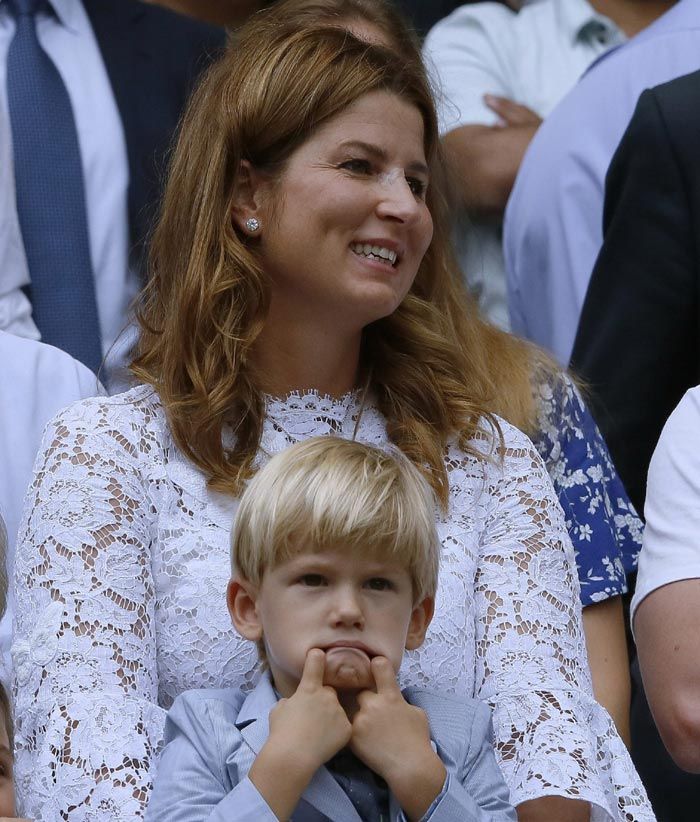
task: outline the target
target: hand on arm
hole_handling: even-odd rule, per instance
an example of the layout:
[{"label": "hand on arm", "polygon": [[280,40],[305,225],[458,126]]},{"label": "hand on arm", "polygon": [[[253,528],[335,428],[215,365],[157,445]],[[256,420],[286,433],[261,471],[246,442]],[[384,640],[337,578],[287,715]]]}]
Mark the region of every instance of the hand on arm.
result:
[{"label": "hand on arm", "polygon": [[292,697],[280,701],[270,714],[270,735],[249,772],[249,778],[278,819],[285,820],[289,818],[316,770],[347,744],[351,737],[352,727],[334,689],[323,685],[326,655],[319,649],[311,649],[307,655],[304,670],[298,688]]},{"label": "hand on arm", "polygon": [[488,215],[502,215],[519,169],[522,159],[529,144],[542,121],[538,115],[527,107],[506,98],[487,94],[483,101],[500,117],[501,123],[495,126],[473,125],[462,126],[448,133],[443,140],[450,164],[457,176],[462,201],[468,210]]},{"label": "hand on arm", "polygon": [[442,791],[446,776],[445,767],[431,746],[429,724],[425,713],[420,709],[407,703],[400,691],[392,664],[384,657],[376,657],[370,662],[377,692],[363,691],[358,698],[359,710],[353,720],[350,747],[357,757],[385,780],[409,820],[420,820]]}]

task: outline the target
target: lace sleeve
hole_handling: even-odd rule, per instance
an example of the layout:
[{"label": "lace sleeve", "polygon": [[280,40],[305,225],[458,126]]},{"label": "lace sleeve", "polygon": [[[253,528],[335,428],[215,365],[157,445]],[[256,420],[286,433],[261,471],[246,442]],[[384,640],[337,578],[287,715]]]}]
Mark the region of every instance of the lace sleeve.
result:
[{"label": "lace sleeve", "polygon": [[593,802],[592,820],[643,820],[654,818],[637,774],[608,714],[593,700],[582,629],[578,587],[572,547],[545,468],[529,440],[508,426],[504,462],[492,472],[489,490],[491,505],[482,539],[475,588],[476,630],[476,695],[489,701],[494,709],[496,748],[515,805],[545,795],[558,795]]},{"label": "lace sleeve", "polygon": [[154,501],[152,488],[141,472],[144,444],[137,425],[114,421],[118,404],[97,400],[78,403],[56,417],[46,429],[26,504],[16,558],[16,612],[13,654],[16,682],[16,775],[18,799],[24,815],[37,820],[133,820],[143,817],[151,761],[162,736],[164,713],[158,706],[150,548]]}]

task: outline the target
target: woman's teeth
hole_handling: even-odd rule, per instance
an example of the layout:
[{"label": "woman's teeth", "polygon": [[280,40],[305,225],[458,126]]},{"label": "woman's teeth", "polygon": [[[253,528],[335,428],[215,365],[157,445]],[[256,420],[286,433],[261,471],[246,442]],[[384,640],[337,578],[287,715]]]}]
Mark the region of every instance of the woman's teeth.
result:
[{"label": "woman's teeth", "polygon": [[352,243],[351,250],[358,255],[380,260],[384,262],[388,262],[393,266],[396,262],[398,256],[396,252],[387,248],[374,245],[358,243]]}]

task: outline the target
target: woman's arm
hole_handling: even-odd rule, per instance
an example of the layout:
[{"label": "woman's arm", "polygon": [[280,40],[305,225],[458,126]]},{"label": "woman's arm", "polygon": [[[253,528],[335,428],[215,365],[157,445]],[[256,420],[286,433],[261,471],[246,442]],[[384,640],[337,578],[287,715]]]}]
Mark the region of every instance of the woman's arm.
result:
[{"label": "woman's arm", "polygon": [[142,453],[154,439],[130,404],[113,400],[87,400],[64,411],[47,426],[33,484],[29,492],[16,559],[16,613],[13,652],[16,680],[16,780],[20,805],[27,816],[38,819],[74,818],[98,808],[101,821],[142,819],[150,784],[150,767],[161,740],[164,714],[157,706],[156,642],[153,616],[154,600],[150,552],[153,501],[141,472]]},{"label": "woman's arm", "polygon": [[624,741],[629,746],[630,685],[628,655],[620,596],[626,591],[625,573],[634,570],[641,545],[642,524],[634,509],[616,472],[603,438],[574,383],[563,371],[554,375],[536,374],[532,383],[538,406],[538,431],[533,441],[544,462],[565,515],[566,525],[574,547],[581,592],[584,629],[595,698],[610,712]]},{"label": "woman's arm", "polygon": [[630,705],[631,691],[628,653],[621,597],[617,596],[586,607],[583,611],[583,623],[594,694],[595,698],[610,714],[623,741],[630,748]]},{"label": "woman's arm", "polygon": [[516,806],[538,799],[522,811],[537,819],[552,820],[545,797],[560,797],[572,803],[562,806],[576,818],[589,812],[589,803],[601,807],[611,820],[654,819],[643,788],[609,716],[592,698],[581,619],[578,583],[571,544],[545,468],[530,442],[522,435],[504,424],[506,442],[501,469],[490,485],[491,508],[482,537],[479,567],[475,582],[477,624],[476,695],[489,700],[493,706],[497,753]]}]

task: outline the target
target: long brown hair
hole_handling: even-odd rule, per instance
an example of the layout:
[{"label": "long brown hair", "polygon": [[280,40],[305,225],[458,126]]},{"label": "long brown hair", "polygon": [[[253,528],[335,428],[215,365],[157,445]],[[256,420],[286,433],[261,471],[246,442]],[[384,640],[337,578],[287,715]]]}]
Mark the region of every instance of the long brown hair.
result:
[{"label": "long brown hair", "polygon": [[[136,311],[142,332],[131,371],[158,390],[177,445],[208,475],[211,487],[238,495],[252,468],[261,437],[266,404],[250,357],[269,305],[269,285],[255,246],[238,233],[231,218],[235,187],[242,159],[265,172],[280,174],[289,155],[320,125],[369,91],[388,90],[415,106],[423,116],[426,154],[433,179],[439,178],[441,166],[436,114],[423,67],[389,49],[366,44],[336,27],[287,27],[273,9],[257,15],[241,32],[237,42],[210,71],[190,102],[173,157],[161,214],[151,245],[150,279]],[[371,391],[386,418],[389,437],[425,474],[443,505],[447,505],[448,479],[443,457],[447,438],[456,434],[463,448],[480,453],[469,441],[484,434],[479,421],[484,418],[499,430],[490,409],[492,388],[488,367],[476,343],[450,257],[446,207],[439,184],[427,196],[436,229],[408,296],[392,315],[369,326],[364,332],[363,361],[372,365]],[[235,446],[226,450],[221,437],[228,426],[235,433]]]},{"label": "long brown hair", "polygon": [[[561,368],[542,349],[501,330],[481,318],[475,298],[465,290],[458,299],[450,302],[464,317],[470,333],[462,332],[461,343],[469,350],[464,354],[472,359],[482,358],[480,371],[488,373],[490,384],[488,395],[491,411],[532,436],[538,432],[538,405],[534,392],[534,383],[541,380],[556,381],[562,378]],[[408,60],[422,63],[420,40],[412,26],[391,0],[279,0],[275,5],[276,12],[290,26],[301,28],[315,24],[331,25],[346,28],[359,23],[374,29],[381,41]],[[441,197],[447,217],[460,207],[458,191],[454,182],[454,174],[445,173],[444,167],[437,176],[434,167],[431,185],[435,197]],[[456,259],[448,257],[453,267],[453,275],[458,283],[463,278]],[[459,321],[456,327],[465,327]]]}]

